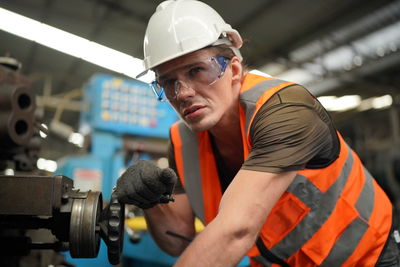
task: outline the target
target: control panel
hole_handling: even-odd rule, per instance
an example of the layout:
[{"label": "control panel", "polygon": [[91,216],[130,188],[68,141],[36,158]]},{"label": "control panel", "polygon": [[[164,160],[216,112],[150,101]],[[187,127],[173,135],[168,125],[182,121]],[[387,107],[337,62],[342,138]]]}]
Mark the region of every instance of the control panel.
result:
[{"label": "control panel", "polygon": [[166,138],[169,136],[169,128],[178,118],[175,112],[168,102],[158,102],[156,97],[148,84],[134,79],[126,79],[104,74],[95,74],[89,81],[85,89],[85,102],[88,108],[83,112],[81,122],[88,124],[90,128],[112,132],[120,134],[128,134]]}]

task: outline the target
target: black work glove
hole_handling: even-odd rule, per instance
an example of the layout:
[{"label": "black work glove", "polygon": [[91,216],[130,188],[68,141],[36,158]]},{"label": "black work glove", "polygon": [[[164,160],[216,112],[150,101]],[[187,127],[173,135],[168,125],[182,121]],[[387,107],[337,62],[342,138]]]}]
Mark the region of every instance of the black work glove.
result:
[{"label": "black work glove", "polygon": [[168,203],[169,201],[173,201],[172,194],[177,178],[175,173],[171,168],[161,169],[150,161],[140,160],[126,170],[117,181],[115,192],[119,201],[126,204],[132,204],[144,209],[150,208],[159,203]]}]

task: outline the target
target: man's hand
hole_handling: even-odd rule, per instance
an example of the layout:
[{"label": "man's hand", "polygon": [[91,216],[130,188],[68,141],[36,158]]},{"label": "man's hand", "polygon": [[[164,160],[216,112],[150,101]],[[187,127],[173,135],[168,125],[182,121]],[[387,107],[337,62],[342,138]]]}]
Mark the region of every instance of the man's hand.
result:
[{"label": "man's hand", "polygon": [[177,178],[175,173],[171,168],[161,169],[151,162],[150,161],[140,160],[126,170],[117,181],[117,186],[115,192],[120,202],[128,204],[132,204],[144,209],[150,208],[159,203],[166,203],[171,200],[174,200],[171,197]]}]

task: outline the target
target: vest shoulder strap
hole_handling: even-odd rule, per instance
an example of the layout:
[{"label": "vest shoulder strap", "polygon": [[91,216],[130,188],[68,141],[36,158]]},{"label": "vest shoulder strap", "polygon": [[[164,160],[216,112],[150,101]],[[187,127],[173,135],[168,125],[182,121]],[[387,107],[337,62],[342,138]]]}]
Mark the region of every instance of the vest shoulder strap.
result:
[{"label": "vest shoulder strap", "polygon": [[245,117],[245,121],[244,121],[246,133],[248,132],[249,128],[254,117],[257,112],[262,105],[267,102],[270,97],[280,90],[287,87],[296,84],[294,83],[281,80],[277,79],[266,79],[268,80],[261,81],[254,85],[250,88],[242,88],[240,95],[240,104],[243,109]]}]

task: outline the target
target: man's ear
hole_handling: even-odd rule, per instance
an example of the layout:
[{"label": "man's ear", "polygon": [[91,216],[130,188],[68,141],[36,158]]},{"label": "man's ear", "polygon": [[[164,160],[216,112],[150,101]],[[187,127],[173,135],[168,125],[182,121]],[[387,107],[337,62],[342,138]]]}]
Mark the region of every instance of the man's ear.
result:
[{"label": "man's ear", "polygon": [[238,57],[234,56],[231,60],[230,65],[231,63],[232,73],[232,83],[241,82],[243,73],[243,67],[241,61]]}]

